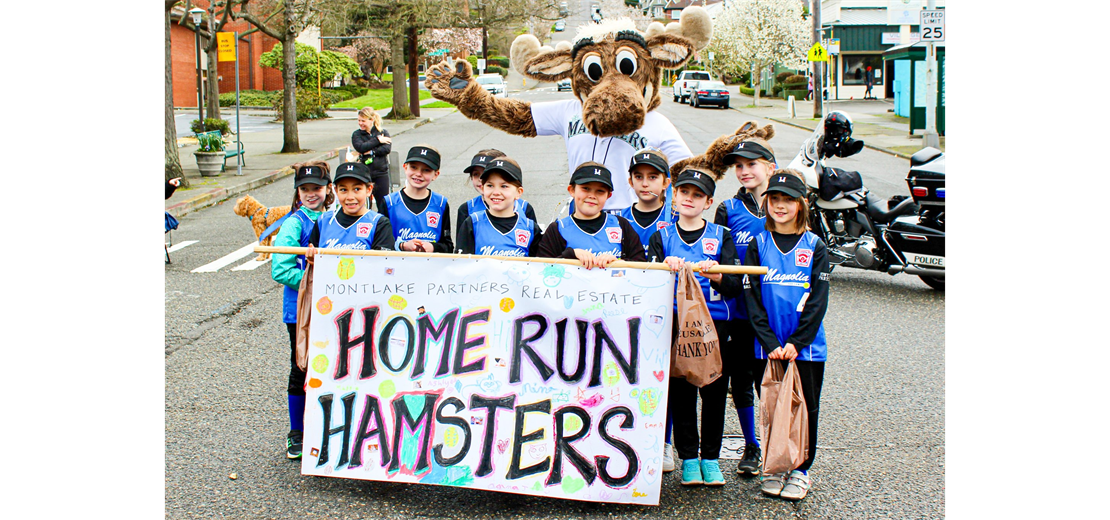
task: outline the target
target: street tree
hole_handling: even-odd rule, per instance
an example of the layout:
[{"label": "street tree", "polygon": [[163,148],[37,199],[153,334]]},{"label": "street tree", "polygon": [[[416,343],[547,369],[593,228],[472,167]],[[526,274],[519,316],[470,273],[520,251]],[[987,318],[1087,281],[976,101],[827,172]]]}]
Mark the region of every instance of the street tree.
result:
[{"label": "street tree", "polygon": [[[232,4],[224,0],[213,1],[202,7],[206,11],[203,23],[199,28],[195,27],[187,13],[196,4],[191,0],[185,0],[183,7],[185,15],[181,16],[178,23],[192,31],[198,32],[201,38],[202,50],[206,55],[207,67],[206,71],[208,79],[205,91],[205,118],[220,119],[218,70],[217,69],[218,62],[217,55],[218,42],[216,36],[232,18]],[[176,3],[181,6],[181,1]]]},{"label": "street tree", "polygon": [[171,12],[179,0],[165,0],[165,16],[164,20],[165,34],[165,133],[165,177],[167,181],[173,178],[182,177],[182,186],[188,186],[184,177],[177,145],[176,127],[173,108],[173,83],[170,30]]},{"label": "street tree", "polygon": [[[329,82],[337,76],[353,77],[362,73],[357,63],[345,54],[329,50],[317,51],[314,47],[296,42],[295,75],[297,86],[317,88],[319,83]],[[284,52],[282,43],[277,43],[271,50],[260,55],[258,61],[261,66],[282,70]]]},{"label": "street tree", "polygon": [[365,31],[360,31],[349,45],[336,48],[336,52],[342,52],[358,63],[362,72],[368,78],[374,75],[380,82],[381,76],[389,62],[390,47],[388,42]]},{"label": "street tree", "polygon": [[[795,69],[804,67],[810,38],[810,29],[805,18],[801,2],[794,0],[745,0],[731,4],[723,10],[714,23],[715,41],[733,42],[733,48],[722,47],[722,53],[715,56],[715,61],[724,59],[733,60],[728,66],[733,67],[743,64],[751,68],[753,82],[757,82],[761,71],[776,64]],[[759,106],[760,90],[757,84],[755,88],[755,105]]]},{"label": "street tree", "polygon": [[267,2],[252,2],[252,0],[226,0],[240,7],[232,13],[236,19],[244,19],[260,31],[280,41],[283,45],[282,57],[283,99],[282,110],[283,132],[283,142],[282,153],[300,153],[296,106],[296,37],[307,27],[319,18],[317,0],[282,0],[279,7],[274,1],[266,5],[259,5]]}]

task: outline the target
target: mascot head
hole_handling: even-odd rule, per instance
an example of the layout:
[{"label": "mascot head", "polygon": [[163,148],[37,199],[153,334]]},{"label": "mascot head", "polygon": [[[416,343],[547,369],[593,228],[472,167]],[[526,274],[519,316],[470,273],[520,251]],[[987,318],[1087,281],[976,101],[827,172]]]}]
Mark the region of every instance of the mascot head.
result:
[{"label": "mascot head", "polygon": [[679,22],[673,22],[664,27],[660,22],[653,22],[644,33],[637,31],[632,21],[624,18],[581,26],[572,45],[563,41],[555,48],[541,47],[539,41],[529,33],[514,39],[510,52],[512,65],[520,74],[535,80],[554,82],[570,77],[573,93],[583,104],[582,121],[591,134],[602,137],[630,134],[642,127],[646,113],[658,107],[661,102],[659,92],[662,69],[679,69],[700,49],[708,45],[712,30],[712,20],[701,6],[689,6],[682,11]]}]

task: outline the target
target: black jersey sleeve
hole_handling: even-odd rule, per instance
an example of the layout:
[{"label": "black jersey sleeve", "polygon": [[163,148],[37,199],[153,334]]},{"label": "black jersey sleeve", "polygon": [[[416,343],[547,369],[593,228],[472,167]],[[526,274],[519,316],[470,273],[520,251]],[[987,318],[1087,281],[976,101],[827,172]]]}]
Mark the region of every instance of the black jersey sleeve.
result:
[{"label": "black jersey sleeve", "polygon": [[539,245],[543,236],[543,232],[538,223],[533,220],[533,237],[529,247],[528,256],[531,257],[535,257],[539,256]]},{"label": "black jersey sleeve", "polygon": [[[723,274],[721,282],[710,282],[711,287],[726,298],[733,298],[739,296],[743,296],[742,291],[741,276],[734,274]],[[719,265],[740,265],[742,260],[737,257],[737,253],[734,241],[727,227],[721,231],[723,232]]]},{"label": "black jersey sleeve", "polygon": [[565,239],[561,235],[558,228],[558,221],[553,221],[544,232],[538,247],[537,256],[545,258],[576,258],[572,249],[568,248]]},{"label": "black jersey sleeve", "polygon": [[468,215],[460,223],[456,237],[455,246],[456,251],[460,254],[475,254],[475,247],[472,221]]},{"label": "black jersey sleeve", "polygon": [[319,247],[320,230],[319,221],[317,220],[314,224],[309,236],[309,242],[312,246]]},{"label": "black jersey sleeve", "polygon": [[526,206],[524,214],[528,218],[534,222],[537,222],[537,218],[535,214],[534,206],[530,202]]},{"label": "black jersey sleeve", "polygon": [[433,252],[440,253],[454,253],[454,246],[451,231],[451,224],[449,203],[445,202],[444,211],[442,217],[440,240],[432,243],[433,247]]},{"label": "black jersey sleeve", "polygon": [[728,219],[728,213],[727,208],[723,203],[719,204],[716,210],[714,219],[714,223],[728,228],[729,224]]},{"label": "black jersey sleeve", "polygon": [[387,216],[382,215],[375,228],[375,232],[371,246],[372,250],[394,250],[394,246],[395,242],[391,224]]},{"label": "black jersey sleeve", "polygon": [[666,257],[663,245],[661,230],[657,230],[649,237],[648,251],[646,255],[646,261],[662,263],[664,262]]},{"label": "black jersey sleeve", "polygon": [[[456,236],[461,235],[462,231],[463,221],[466,220],[469,215],[466,212],[468,205],[465,201],[462,205],[460,205],[457,211],[457,216],[456,221],[458,224],[456,231]],[[456,246],[456,251],[458,248]]]},{"label": "black jersey sleeve", "polygon": [[[742,275],[742,284],[749,318],[756,336],[765,354],[768,354],[781,346],[773,331],[770,327],[768,315],[762,302],[761,275]],[[746,255],[744,259],[744,265],[753,266],[761,266],[757,240],[752,240],[748,245]]]},{"label": "black jersey sleeve", "polygon": [[646,262],[646,257],[643,245],[640,240],[638,234],[629,222],[622,217],[618,217],[622,231],[621,252],[620,260]]}]

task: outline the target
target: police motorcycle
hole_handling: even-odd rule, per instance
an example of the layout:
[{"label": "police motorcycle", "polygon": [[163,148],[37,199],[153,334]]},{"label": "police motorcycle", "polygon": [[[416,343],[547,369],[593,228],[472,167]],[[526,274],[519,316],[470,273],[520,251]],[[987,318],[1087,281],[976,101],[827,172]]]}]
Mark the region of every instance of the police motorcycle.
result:
[{"label": "police motorcycle", "polygon": [[843,266],[884,272],[917,275],[924,283],[938,291],[944,291],[944,249],[945,158],[941,151],[929,146],[911,156],[907,181],[911,194],[909,198],[899,195],[883,200],[866,189],[858,172],[826,166],[824,159],[831,157],[848,157],[861,151],[864,142],[851,138],[852,122],[846,112],[832,111],[804,143],[788,167],[803,172],[808,186],[812,231],[825,241],[828,248],[830,267]]}]

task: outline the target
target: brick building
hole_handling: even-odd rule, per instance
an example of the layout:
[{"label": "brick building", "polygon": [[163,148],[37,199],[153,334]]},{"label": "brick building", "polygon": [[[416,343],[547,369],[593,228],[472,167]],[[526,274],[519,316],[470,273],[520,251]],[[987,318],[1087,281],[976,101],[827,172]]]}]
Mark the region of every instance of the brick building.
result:
[{"label": "brick building", "polygon": [[[170,39],[173,80],[173,106],[178,108],[197,107],[196,77],[197,72],[195,40],[194,31],[177,23],[182,16],[188,16],[183,7],[175,7],[171,13]],[[283,88],[281,72],[276,69],[262,67],[257,63],[260,55],[271,50],[278,41],[256,30],[253,34],[240,38],[238,44],[240,90],[279,90]],[[220,62],[217,66],[220,93],[235,91],[235,62]],[[253,27],[244,20],[230,20],[220,31],[243,33]],[[202,81],[207,82],[207,57],[204,51],[205,39],[201,37],[201,71]],[[208,3],[203,0],[193,0],[197,7],[208,8]]]}]

